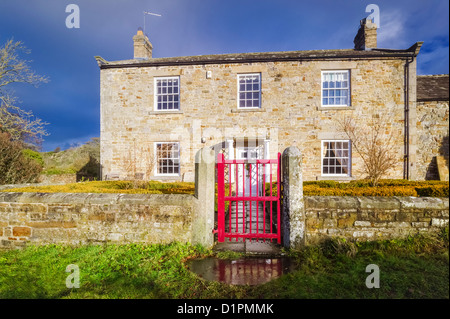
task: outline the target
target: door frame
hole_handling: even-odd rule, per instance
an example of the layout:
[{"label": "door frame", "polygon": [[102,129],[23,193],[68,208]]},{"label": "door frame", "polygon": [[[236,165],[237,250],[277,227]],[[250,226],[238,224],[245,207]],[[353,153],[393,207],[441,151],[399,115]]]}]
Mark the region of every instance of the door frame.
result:
[{"label": "door frame", "polygon": [[[242,190],[239,195],[247,196],[256,195],[260,195],[264,185],[261,179],[262,175],[262,172],[257,172],[255,164],[257,160],[263,159],[260,155],[264,156],[264,151],[261,152],[261,149],[257,146],[238,146],[235,148],[236,158],[238,160],[243,160],[249,163],[244,166],[237,166],[238,172],[236,175],[238,179],[238,190]],[[249,156],[250,152],[257,152],[256,157]],[[242,152],[247,152],[246,156],[242,156]],[[258,178],[256,178],[256,174],[259,174]],[[244,189],[245,194],[241,194]],[[255,184],[259,182],[259,185]],[[245,176],[244,178],[243,173]]]}]

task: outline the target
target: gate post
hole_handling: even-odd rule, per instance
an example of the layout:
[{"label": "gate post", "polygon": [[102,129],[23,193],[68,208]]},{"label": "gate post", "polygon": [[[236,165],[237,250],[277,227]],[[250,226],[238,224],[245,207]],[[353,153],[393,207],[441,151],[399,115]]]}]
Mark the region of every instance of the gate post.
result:
[{"label": "gate post", "polygon": [[196,153],[195,160],[195,196],[197,199],[197,210],[193,213],[192,230],[192,244],[200,244],[208,249],[214,245],[214,237],[213,233],[214,225],[214,218],[215,210],[214,206],[215,196],[215,161],[214,150],[207,147],[201,149]]},{"label": "gate post", "polygon": [[305,243],[305,217],[303,195],[302,162],[302,156],[300,150],[296,147],[289,147],[283,151],[282,159],[283,191],[282,222],[283,221],[282,233],[284,247],[294,249],[298,249],[304,247]]}]

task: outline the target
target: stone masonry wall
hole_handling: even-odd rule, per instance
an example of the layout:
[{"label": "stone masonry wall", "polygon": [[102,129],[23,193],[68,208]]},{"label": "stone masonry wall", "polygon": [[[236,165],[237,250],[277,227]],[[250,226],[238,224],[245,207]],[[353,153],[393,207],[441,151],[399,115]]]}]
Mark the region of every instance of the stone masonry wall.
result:
[{"label": "stone masonry wall", "polygon": [[307,244],[313,244],[329,237],[341,237],[358,240],[371,240],[400,238],[419,233],[430,233],[439,231],[443,227],[448,226],[449,214],[449,200],[445,198],[385,197],[349,197],[321,196],[304,197],[305,203],[306,225],[306,238]]},{"label": "stone masonry wall", "polygon": [[[220,145],[224,142],[226,137],[270,137],[270,158],[274,158],[288,146],[296,146],[302,150],[304,180],[321,179],[321,139],[348,139],[337,127],[337,117],[351,115],[363,126],[367,126],[372,117],[383,111],[389,112],[390,122],[385,134],[397,137],[395,149],[398,154],[398,163],[389,178],[403,178],[404,82],[404,61],[400,59],[357,59],[345,61],[269,62],[116,68],[101,69],[101,161],[103,178],[109,174],[123,179],[127,174],[127,159],[134,158],[138,172],[143,173],[146,180],[153,177],[148,172],[148,165],[154,153],[154,142],[180,142],[181,154],[181,175],[170,179],[194,181],[194,153],[202,147]],[[321,108],[321,70],[351,70],[351,107],[339,108]],[[180,111],[162,113],[154,110],[154,78],[162,76],[180,76]],[[260,73],[262,86],[261,97],[261,108],[256,110],[243,110],[237,108],[237,75],[244,73]],[[354,150],[352,156],[352,178],[362,178],[362,160]],[[415,91],[411,89],[410,124],[413,130],[415,124]],[[415,161],[415,147],[411,147],[411,163]],[[211,71],[211,78],[206,77],[206,71]],[[411,143],[415,142],[415,136],[411,135]],[[415,77],[414,68],[411,75]]]},{"label": "stone masonry wall", "polygon": [[419,148],[417,165],[418,179],[438,179],[436,157],[443,156],[445,160],[447,167],[449,166],[449,101],[423,101],[417,103],[417,126],[418,148]]},{"label": "stone masonry wall", "polygon": [[[62,244],[111,243],[167,243],[172,241],[193,242],[194,235],[195,213],[200,207],[196,197],[189,195],[165,195],[153,194],[149,195],[121,194],[13,193],[0,193],[0,248],[9,248],[22,247],[28,243],[35,244],[57,243]],[[379,197],[355,197],[309,196],[304,198],[306,229],[306,244],[314,244],[328,237],[336,236],[359,240],[372,240],[404,237],[410,234],[436,232],[448,225],[449,213],[449,200],[445,198]]]},{"label": "stone masonry wall", "polygon": [[21,246],[28,242],[33,243],[52,243],[75,244],[112,242],[121,243],[131,242],[152,243],[167,243],[173,241],[191,242],[192,236],[192,216],[197,204],[196,198],[190,195],[130,194],[73,194],[55,193],[51,194],[35,193],[0,193],[0,248],[9,248]]}]

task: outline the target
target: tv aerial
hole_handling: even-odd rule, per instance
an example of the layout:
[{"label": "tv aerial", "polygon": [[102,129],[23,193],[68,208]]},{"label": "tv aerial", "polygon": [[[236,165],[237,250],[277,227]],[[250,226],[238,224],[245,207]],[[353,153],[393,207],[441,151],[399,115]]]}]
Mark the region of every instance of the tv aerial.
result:
[{"label": "tv aerial", "polygon": [[146,11],[143,11],[144,17],[144,29],[143,31],[145,36],[146,34],[146,25],[145,21],[146,15],[149,15],[161,17],[162,15],[159,14]]}]

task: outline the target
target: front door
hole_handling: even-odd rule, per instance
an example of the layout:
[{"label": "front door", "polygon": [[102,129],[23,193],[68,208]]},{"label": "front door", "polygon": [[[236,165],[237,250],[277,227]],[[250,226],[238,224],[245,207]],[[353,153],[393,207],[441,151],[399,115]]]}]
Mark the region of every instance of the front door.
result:
[{"label": "front door", "polygon": [[238,147],[236,151],[236,159],[241,160],[245,160],[249,163],[242,165],[238,165],[238,195],[243,196],[259,196],[262,189],[262,174],[261,169],[257,169],[256,164],[256,160],[262,158],[261,149],[257,147]]}]

